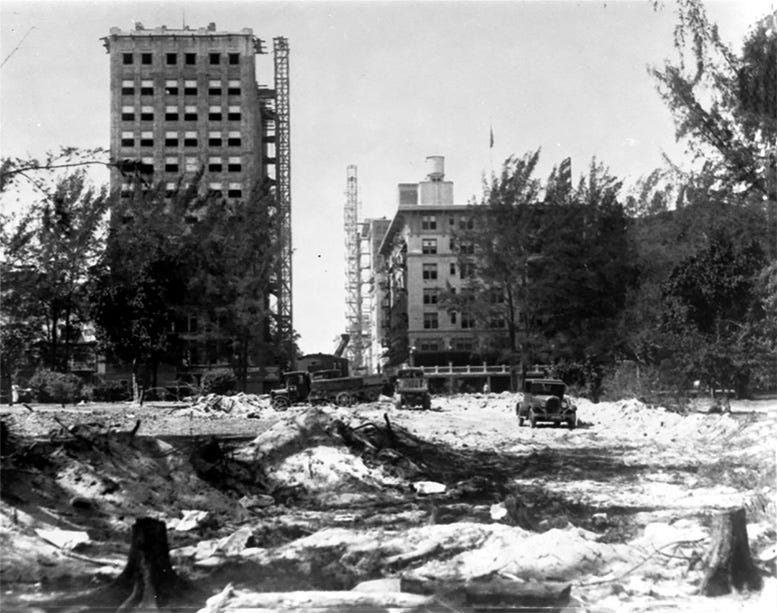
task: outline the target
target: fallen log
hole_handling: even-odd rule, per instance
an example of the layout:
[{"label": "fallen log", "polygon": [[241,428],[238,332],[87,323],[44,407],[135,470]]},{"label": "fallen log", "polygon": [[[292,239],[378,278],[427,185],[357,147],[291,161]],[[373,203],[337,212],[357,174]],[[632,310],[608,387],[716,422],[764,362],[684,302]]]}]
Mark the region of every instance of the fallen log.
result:
[{"label": "fallen log", "polygon": [[719,514],[715,519],[713,526],[711,547],[707,557],[706,571],[701,587],[701,593],[706,596],[716,596],[730,593],[734,587],[738,592],[746,588],[750,590],[759,590],[762,585],[762,577],[751,556],[747,532],[745,508],[738,508]]},{"label": "fallen log", "polygon": [[463,580],[443,580],[409,575],[401,577],[400,588],[404,592],[425,595],[434,595],[439,598],[467,606],[508,607],[519,609],[523,613],[538,611],[546,613],[561,609],[569,603],[572,584],[553,582],[521,582],[495,577],[485,579]]}]

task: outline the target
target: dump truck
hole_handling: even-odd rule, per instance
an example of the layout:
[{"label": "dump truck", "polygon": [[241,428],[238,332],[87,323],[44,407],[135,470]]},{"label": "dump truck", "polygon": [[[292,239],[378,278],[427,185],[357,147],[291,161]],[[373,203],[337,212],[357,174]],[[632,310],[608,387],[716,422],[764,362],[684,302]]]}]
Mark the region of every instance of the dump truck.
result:
[{"label": "dump truck", "polygon": [[377,400],[386,383],[385,377],[381,375],[342,376],[339,369],[312,371],[290,371],[283,374],[284,387],[271,391],[272,404],[277,410],[282,410],[293,404],[304,402],[317,403],[334,403],[340,406],[350,406],[358,402],[367,402]]},{"label": "dump truck", "polygon": [[428,411],[431,407],[431,398],[428,387],[428,381],[422,368],[416,367],[400,368],[397,372],[397,376],[395,386],[395,404],[396,408],[400,409],[404,407],[420,407]]}]

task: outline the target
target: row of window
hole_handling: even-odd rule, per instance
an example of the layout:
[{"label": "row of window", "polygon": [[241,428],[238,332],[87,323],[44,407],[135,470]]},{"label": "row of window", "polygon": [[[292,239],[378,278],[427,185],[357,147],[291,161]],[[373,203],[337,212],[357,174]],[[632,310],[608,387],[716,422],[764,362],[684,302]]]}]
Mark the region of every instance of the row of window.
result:
[{"label": "row of window", "polygon": [[[437,215],[422,215],[421,228],[423,230],[437,230]],[[460,229],[474,229],[474,223],[472,218],[459,218],[458,225]],[[453,228],[456,224],[456,218],[450,216],[449,221],[449,225]]]},{"label": "row of window", "polygon": [[[231,65],[239,65],[240,61],[240,53],[229,53],[223,54],[219,52],[210,52],[203,56],[198,58],[198,54],[193,52],[186,52],[181,54],[175,53],[165,53],[157,55],[160,59],[164,58],[165,65],[177,65],[181,58],[183,65],[197,65],[198,59],[202,63],[207,58],[208,65],[219,65],[223,63]],[[141,65],[153,65],[154,54],[147,52],[140,53],[122,53],[122,61],[123,65],[134,65],[137,59]]]},{"label": "row of window", "polygon": [[[197,106],[185,106],[182,113],[180,108],[176,106],[166,106],[164,117],[165,121],[179,121],[182,117],[184,121],[197,121],[198,117]],[[241,110],[239,106],[228,106],[225,114],[223,108],[219,106],[210,106],[208,110],[208,121],[222,121],[225,115],[228,121],[241,121]],[[150,106],[141,106],[138,114],[134,106],[122,106],[121,115],[122,121],[134,121],[137,115],[141,121],[154,121],[154,109]]]},{"label": "row of window", "polygon": [[[224,158],[217,156],[209,156],[207,164],[207,168],[209,172],[222,172],[225,170],[228,172],[242,172],[242,162],[240,157],[236,156],[226,158],[226,164]],[[167,156],[164,160],[164,172],[181,172],[180,158],[174,156]],[[183,167],[186,172],[196,172],[200,170],[201,163],[198,157],[185,157]],[[145,165],[153,167],[153,158],[148,157],[144,157],[140,160]]]},{"label": "row of window", "polygon": [[442,339],[419,339],[417,342],[418,350],[422,352],[439,351],[443,348],[447,348],[448,350],[463,351],[471,351],[475,348],[475,343],[473,339],[451,339],[447,345],[444,345]]},{"label": "row of window", "polygon": [[[198,133],[194,131],[186,131],[182,133],[174,131],[166,131],[164,135],[164,147],[177,147],[182,143],[184,147],[199,147]],[[226,141],[226,147],[242,147],[242,134],[238,131],[228,131],[226,139],[221,131],[209,131],[207,142],[209,147],[222,147]],[[140,131],[139,136],[133,131],[122,131],[120,141],[121,147],[135,147],[137,142],[140,147],[154,147],[154,133],[150,131]]]},{"label": "row of window", "polygon": [[[438,279],[438,267],[437,263],[424,263],[422,266],[422,278],[425,280],[434,280]],[[464,279],[473,276],[474,272],[474,263],[463,263],[458,266],[459,270],[460,278]],[[449,276],[455,276],[457,272],[457,264],[454,262],[449,262]]]},{"label": "row of window", "polygon": [[[225,185],[221,182],[212,182],[208,184],[208,193],[217,197],[222,197],[226,187],[226,195],[230,198],[241,198],[243,194],[242,183],[231,182]],[[127,198],[131,196],[134,188],[133,184],[122,184],[120,193],[122,197]],[[167,197],[172,197],[176,192],[179,186],[174,182],[166,182],[165,187]]]},{"label": "row of window", "polygon": [[[461,329],[472,329],[476,327],[476,322],[474,316],[470,313],[462,312],[458,318],[456,312],[448,312],[450,325],[456,325],[459,318]],[[439,313],[435,312],[425,312],[423,315],[423,329],[438,329],[440,324],[439,317]],[[505,327],[504,319],[500,315],[495,315],[489,322],[489,328],[494,329],[501,329]]]},{"label": "row of window", "polygon": [[[422,254],[429,255],[438,254],[438,242],[436,238],[422,238]],[[471,255],[475,253],[474,244],[470,242],[463,242],[458,245],[458,250],[460,254]],[[456,251],[456,242],[454,238],[449,238],[450,251]]]},{"label": "row of window", "polygon": [[[197,80],[182,80],[183,88],[180,80],[165,80],[164,93],[167,95],[178,95],[182,89],[184,96],[198,96],[198,87]],[[135,95],[136,91],[142,96],[154,96],[154,88],[153,81],[149,79],[141,79],[138,87],[136,80],[122,80],[121,89],[121,94],[126,96]],[[241,84],[240,80],[228,80],[226,88],[224,88],[222,80],[215,79],[208,82],[208,95],[215,96],[220,96],[225,89],[228,96],[239,96],[241,93]]]}]

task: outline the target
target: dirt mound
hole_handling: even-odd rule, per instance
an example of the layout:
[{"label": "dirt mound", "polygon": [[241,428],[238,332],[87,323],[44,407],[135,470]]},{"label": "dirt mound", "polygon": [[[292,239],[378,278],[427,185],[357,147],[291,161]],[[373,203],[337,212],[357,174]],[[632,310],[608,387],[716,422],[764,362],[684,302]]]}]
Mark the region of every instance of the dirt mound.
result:
[{"label": "dirt mound", "polygon": [[205,416],[215,414],[226,414],[236,417],[250,417],[261,418],[275,411],[271,407],[270,397],[266,395],[259,396],[254,394],[239,393],[235,395],[228,395],[210,394],[196,398],[191,406],[184,407],[174,410],[177,415],[198,416]]}]

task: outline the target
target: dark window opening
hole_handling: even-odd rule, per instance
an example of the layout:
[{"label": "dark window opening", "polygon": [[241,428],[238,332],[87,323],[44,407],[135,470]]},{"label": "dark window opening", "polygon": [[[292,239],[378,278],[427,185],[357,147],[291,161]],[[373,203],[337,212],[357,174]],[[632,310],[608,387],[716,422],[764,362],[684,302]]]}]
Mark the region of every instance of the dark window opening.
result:
[{"label": "dark window opening", "polygon": [[185,138],[184,141],[184,146],[189,147],[196,147],[197,145],[197,138]]},{"label": "dark window opening", "polygon": [[230,53],[228,54],[229,64],[234,65],[240,64],[239,63],[240,57],[240,53]]},{"label": "dark window opening", "polygon": [[241,89],[238,87],[229,87],[227,91],[228,95],[233,96],[239,96],[241,93]]},{"label": "dark window opening", "polygon": [[131,53],[124,53],[123,56],[123,64],[126,65],[132,65],[133,63],[133,54]]},{"label": "dark window opening", "polygon": [[197,88],[195,87],[185,87],[184,90],[184,95],[189,95],[196,96],[197,94]]},{"label": "dark window opening", "polygon": [[179,117],[179,116],[178,112],[170,112],[165,114],[165,120],[168,121],[178,121]]},{"label": "dark window opening", "polygon": [[213,162],[209,163],[208,168],[209,172],[220,172],[223,170],[223,166],[221,162]]},{"label": "dark window opening", "polygon": [[141,138],[140,142],[140,146],[143,147],[153,147],[153,139],[143,139]]},{"label": "dark window opening", "polygon": [[214,121],[221,121],[222,119],[222,113],[220,112],[210,112],[208,116],[209,120]]},{"label": "dark window opening", "polygon": [[135,91],[135,87],[122,87],[121,92],[122,95],[134,95]]},{"label": "dark window opening", "polygon": [[141,63],[145,65],[148,65],[152,64],[152,54],[150,53],[142,53],[141,56]]},{"label": "dark window opening", "polygon": [[197,119],[197,114],[195,111],[194,113],[190,112],[188,113],[184,113],[184,120],[187,121],[196,121]]},{"label": "dark window opening", "polygon": [[456,273],[456,264],[454,263],[450,263],[449,272],[451,276],[454,276]]},{"label": "dark window opening", "polygon": [[222,91],[221,87],[210,87],[208,91],[210,96],[220,96],[222,92]]},{"label": "dark window opening", "polygon": [[216,65],[220,64],[220,54],[218,53],[210,53],[209,56],[209,60],[211,65]]},{"label": "dark window opening", "polygon": [[196,64],[196,54],[194,53],[185,53],[185,64],[190,65],[192,65]]},{"label": "dark window opening", "polygon": [[153,121],[153,112],[141,112],[140,117],[141,121]]},{"label": "dark window opening", "polygon": [[127,121],[132,121],[136,118],[134,113],[128,113],[124,112],[126,113],[122,113],[121,118],[122,120]]},{"label": "dark window opening", "polygon": [[233,147],[237,147],[241,146],[241,142],[242,142],[240,137],[229,137],[227,141],[228,146]]},{"label": "dark window opening", "polygon": [[173,53],[170,53],[166,54],[166,61],[167,65],[176,65],[177,63],[177,54]]},{"label": "dark window opening", "polygon": [[179,171],[179,167],[178,163],[166,163],[164,168],[166,173],[167,172],[177,172]]},{"label": "dark window opening", "polygon": [[233,198],[238,198],[242,197],[242,190],[240,189],[229,189],[228,192],[228,197]]},{"label": "dark window opening", "polygon": [[223,139],[219,138],[210,137],[208,141],[209,146],[213,146],[218,147],[222,146],[222,140]]},{"label": "dark window opening", "polygon": [[173,147],[178,146],[178,138],[165,138],[165,146],[169,147]]},{"label": "dark window opening", "polygon": [[167,198],[171,198],[176,195],[177,190],[175,189],[167,189],[165,193],[165,194]]},{"label": "dark window opening", "polygon": [[149,96],[153,95],[153,87],[142,87],[141,86],[140,91],[141,96]]},{"label": "dark window opening", "polygon": [[167,86],[165,89],[166,94],[169,95],[178,95],[178,91],[179,91],[177,86]]},{"label": "dark window opening", "polygon": [[239,163],[230,163],[227,168],[229,172],[241,172],[243,166]]},{"label": "dark window opening", "polygon": [[424,320],[423,325],[425,329],[436,329],[439,327],[438,314],[436,313],[424,313]]},{"label": "dark window opening", "polygon": [[228,113],[228,120],[237,121],[241,120],[241,113],[239,112],[230,112],[232,113]]},{"label": "dark window opening", "polygon": [[222,197],[223,193],[221,190],[214,189],[210,189],[209,191],[209,195],[214,196],[212,197],[218,198]]},{"label": "dark window opening", "polygon": [[134,145],[134,139],[132,138],[122,138],[121,141],[121,146],[124,147],[133,147]]}]

